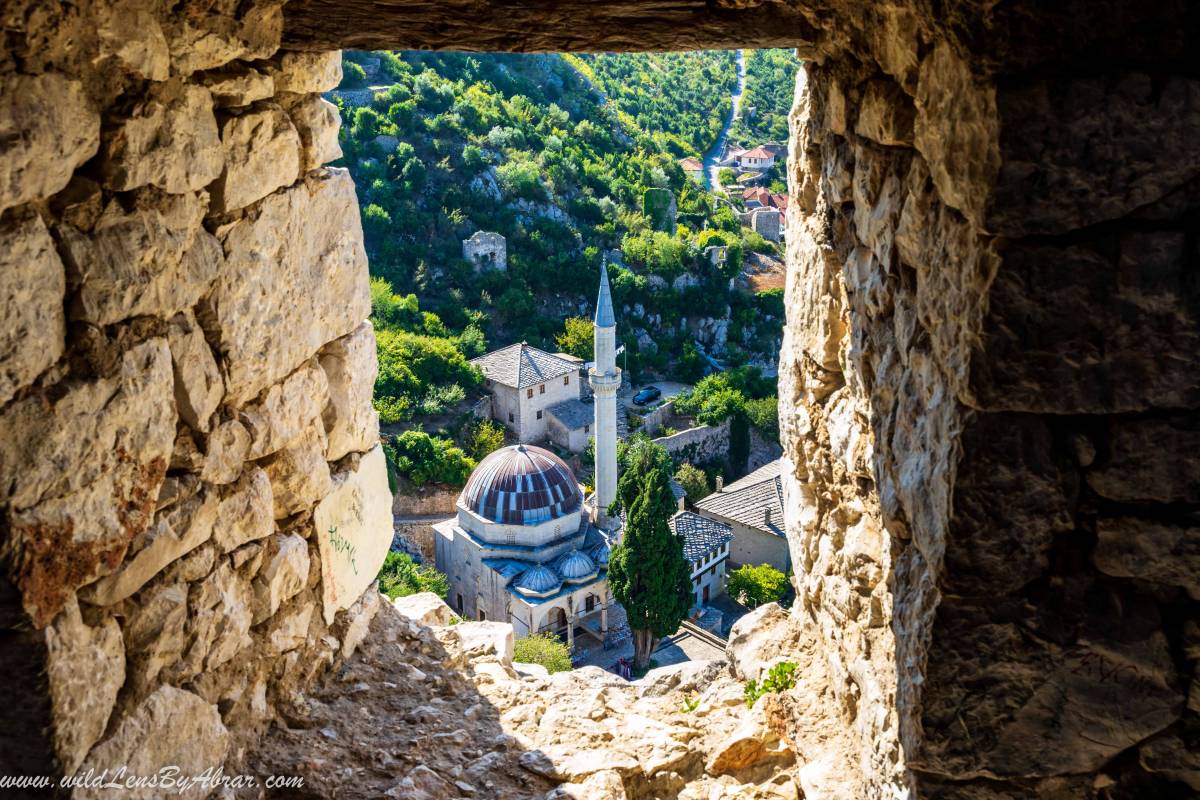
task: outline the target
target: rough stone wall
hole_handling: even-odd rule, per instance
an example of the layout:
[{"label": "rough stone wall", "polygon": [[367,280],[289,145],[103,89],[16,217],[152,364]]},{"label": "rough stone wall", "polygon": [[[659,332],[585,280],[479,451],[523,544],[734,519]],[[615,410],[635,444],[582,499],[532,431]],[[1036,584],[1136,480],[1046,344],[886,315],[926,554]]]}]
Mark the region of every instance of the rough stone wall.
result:
[{"label": "rough stone wall", "polygon": [[1183,58],[1197,15],[1177,5],[1067,4],[1067,10],[1006,3],[989,10],[958,3],[935,19],[915,4],[896,3],[845,16],[805,49],[792,118],[786,335],[780,369],[780,409],[787,470],[787,518],[798,591],[796,621],[811,639],[806,668],[820,690],[791,698],[806,797],[897,797],[911,790],[938,798],[1183,796],[1200,789],[1197,660],[1197,411],[1196,337],[1200,332],[1195,231],[1200,205],[1200,83]]},{"label": "rough stone wall", "polygon": [[46,774],[124,766],[137,775],[174,763],[186,775],[219,765],[331,662],[350,653],[379,598],[340,567],[333,536],[349,542],[370,582],[380,537],[390,543],[390,514],[371,393],[376,369],[365,258],[354,186],[347,172],[321,166],[339,156],[337,111],[319,95],[340,81],[340,56],[278,52],[282,21],[280,2],[162,4],[148,0],[81,4],[7,3],[2,13],[6,40],[0,56],[0,508],[3,576],[0,582],[0,657],[6,722],[0,734],[0,774]]}]

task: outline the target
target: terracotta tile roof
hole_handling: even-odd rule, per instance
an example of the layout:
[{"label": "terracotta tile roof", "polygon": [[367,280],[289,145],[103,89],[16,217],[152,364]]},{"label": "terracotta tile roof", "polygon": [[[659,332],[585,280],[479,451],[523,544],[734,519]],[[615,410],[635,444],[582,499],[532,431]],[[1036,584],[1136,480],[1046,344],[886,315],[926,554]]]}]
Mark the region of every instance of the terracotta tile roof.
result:
[{"label": "terracotta tile roof", "polygon": [[675,514],[668,523],[672,532],[684,538],[684,555],[690,563],[702,560],[713,550],[733,540],[732,528],[728,525],[689,511],[682,511]]},{"label": "terracotta tile roof", "polygon": [[762,146],[758,146],[742,154],[743,158],[749,157],[752,158],[774,158],[776,154],[773,152]]},{"label": "terracotta tile roof", "polygon": [[743,191],[743,199],[748,201],[753,200],[758,202],[761,206],[777,208],[782,211],[786,211],[789,199],[788,195],[780,193],[773,193],[763,187],[750,187]]},{"label": "terracotta tile roof", "polygon": [[752,528],[775,535],[784,536],[781,470],[781,459],[777,459],[733,483],[699,501],[695,506],[701,511],[738,522]]},{"label": "terracotta tile roof", "polygon": [[527,388],[579,370],[577,364],[521,342],[492,352],[471,360],[471,364],[479,368],[489,380],[499,384],[516,388]]},{"label": "terracotta tile roof", "polygon": [[679,165],[686,171],[698,171],[703,169],[703,164],[697,159],[689,157],[678,160]]}]

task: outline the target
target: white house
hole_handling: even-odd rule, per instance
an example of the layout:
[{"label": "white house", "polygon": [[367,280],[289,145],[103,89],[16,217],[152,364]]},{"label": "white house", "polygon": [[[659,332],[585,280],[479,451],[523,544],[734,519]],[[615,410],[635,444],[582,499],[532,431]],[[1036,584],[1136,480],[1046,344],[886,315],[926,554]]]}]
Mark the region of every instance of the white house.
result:
[{"label": "white house", "polygon": [[573,399],[578,404],[580,389],[580,370],[578,362],[546,352],[522,342],[486,354],[470,361],[484,373],[486,389],[492,394],[492,417],[509,428],[520,442],[527,443],[548,439],[549,408]]},{"label": "white house", "polygon": [[776,157],[775,153],[763,146],[759,146],[741,154],[738,162],[741,169],[746,170],[764,171],[772,167],[775,163]]},{"label": "white house", "polygon": [[726,566],[730,551],[730,543],[734,539],[731,526],[682,509],[667,522],[672,532],[684,538],[684,554],[689,564],[696,606],[705,605],[725,591]]}]

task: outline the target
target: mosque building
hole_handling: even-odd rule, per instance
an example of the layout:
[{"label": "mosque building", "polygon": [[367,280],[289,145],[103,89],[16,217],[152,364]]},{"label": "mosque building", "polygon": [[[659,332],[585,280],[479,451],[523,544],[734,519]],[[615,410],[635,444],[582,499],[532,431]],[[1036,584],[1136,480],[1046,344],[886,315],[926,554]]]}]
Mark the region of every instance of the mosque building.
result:
[{"label": "mosque building", "polygon": [[470,476],[458,500],[456,516],[434,525],[435,567],[449,577],[448,601],[464,618],[509,621],[518,637],[537,632],[553,632],[573,645],[577,628],[603,639],[608,631],[610,606],[614,604],[607,583],[608,557],[619,536],[619,521],[606,513],[616,494],[616,395],[621,383],[621,371],[615,365],[615,323],[606,268],[602,265],[595,321],[595,363],[588,376],[595,395],[596,494],[586,503],[581,487],[567,464],[548,450],[525,443],[499,449],[483,459]]}]

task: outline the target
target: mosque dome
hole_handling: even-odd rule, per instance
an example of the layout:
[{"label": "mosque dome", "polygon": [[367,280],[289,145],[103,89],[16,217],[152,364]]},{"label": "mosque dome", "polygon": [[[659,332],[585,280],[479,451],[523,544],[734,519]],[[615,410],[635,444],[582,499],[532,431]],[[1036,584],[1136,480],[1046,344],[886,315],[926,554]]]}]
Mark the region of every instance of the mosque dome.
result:
[{"label": "mosque dome", "polygon": [[464,488],[460,501],[470,511],[489,522],[513,525],[534,525],[563,517],[581,509],[582,498],[575,476],[562,460],[547,450],[532,445],[514,445],[497,450],[486,457],[476,467]]},{"label": "mosque dome", "polygon": [[592,559],[579,550],[573,550],[561,556],[556,565],[557,571],[567,583],[574,583],[584,581],[594,577],[598,570]]},{"label": "mosque dome", "polygon": [[588,554],[593,562],[600,568],[607,568],[609,562],[610,552],[609,546],[603,542],[599,542],[588,550]]},{"label": "mosque dome", "polygon": [[528,596],[543,597],[558,591],[562,585],[562,579],[550,568],[541,564],[535,564],[521,574],[513,586],[520,593]]}]

